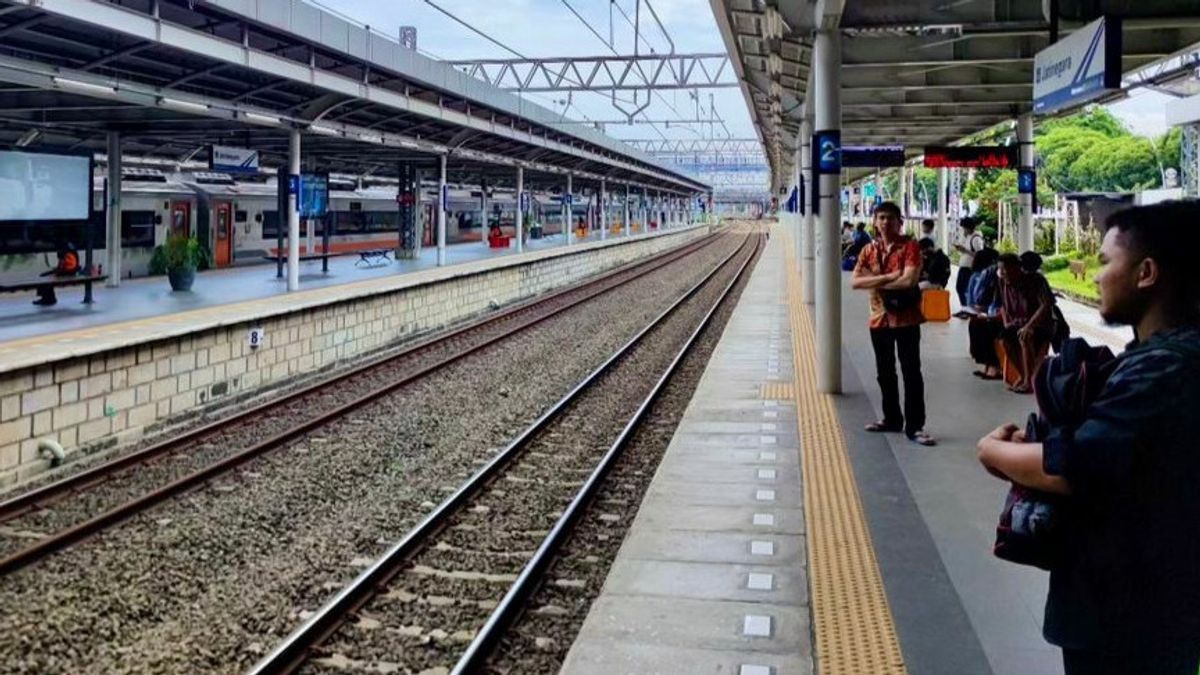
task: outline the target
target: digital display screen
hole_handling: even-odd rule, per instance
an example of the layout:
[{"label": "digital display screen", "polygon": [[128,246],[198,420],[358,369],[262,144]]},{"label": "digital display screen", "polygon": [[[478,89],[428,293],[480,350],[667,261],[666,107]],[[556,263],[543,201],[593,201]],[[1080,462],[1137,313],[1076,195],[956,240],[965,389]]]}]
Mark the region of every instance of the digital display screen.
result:
[{"label": "digital display screen", "polygon": [[847,168],[874,168],[897,167],[903,166],[905,162],[905,148],[901,145],[877,146],[852,146],[848,145],[841,148],[841,166]]},{"label": "digital display screen", "polygon": [[92,162],[88,155],[61,155],[0,150],[0,221],[86,221],[91,217],[92,194]]},{"label": "digital display screen", "polygon": [[323,218],[328,211],[329,197],[328,176],[324,174],[307,174],[300,175],[299,205],[300,217],[305,218]]},{"label": "digital display screen", "polygon": [[924,148],[924,167],[929,168],[1016,168],[1019,162],[1017,146],[932,146]]}]

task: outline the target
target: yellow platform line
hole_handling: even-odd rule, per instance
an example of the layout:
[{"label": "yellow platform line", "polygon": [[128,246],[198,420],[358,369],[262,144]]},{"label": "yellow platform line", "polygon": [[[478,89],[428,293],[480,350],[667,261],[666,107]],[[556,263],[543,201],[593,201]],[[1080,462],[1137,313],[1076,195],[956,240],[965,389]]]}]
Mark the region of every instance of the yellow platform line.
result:
[{"label": "yellow platform line", "polygon": [[800,437],[810,586],[817,671],[823,675],[904,675],[906,670],[849,458],[845,439],[832,398],[817,391],[815,336],[809,312],[804,309],[800,291],[800,279],[792,242],[782,226],[774,230],[784,236],[788,300],[792,332],[798,426]]}]

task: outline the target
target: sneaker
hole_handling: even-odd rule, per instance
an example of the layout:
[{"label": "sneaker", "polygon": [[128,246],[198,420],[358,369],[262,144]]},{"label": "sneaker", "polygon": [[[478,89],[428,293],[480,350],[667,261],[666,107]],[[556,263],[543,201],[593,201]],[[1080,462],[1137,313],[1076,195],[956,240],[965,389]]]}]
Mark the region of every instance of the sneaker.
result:
[{"label": "sneaker", "polygon": [[907,438],[914,443],[928,447],[936,446],[936,440],[922,429],[914,432],[906,434]]}]

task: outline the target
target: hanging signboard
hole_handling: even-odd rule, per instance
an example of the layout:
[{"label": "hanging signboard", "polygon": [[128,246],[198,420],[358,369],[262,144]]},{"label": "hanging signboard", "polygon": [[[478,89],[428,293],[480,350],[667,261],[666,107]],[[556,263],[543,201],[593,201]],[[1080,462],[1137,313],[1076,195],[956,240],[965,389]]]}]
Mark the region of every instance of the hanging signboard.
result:
[{"label": "hanging signboard", "polygon": [[1016,168],[1019,164],[1019,149],[1015,146],[928,146],[924,148],[924,167],[929,168]]},{"label": "hanging signboard", "polygon": [[1121,80],[1122,32],[1120,18],[1103,16],[1036,54],[1034,64],[1034,113],[1047,114],[1097,98],[1108,90],[1120,88]]},{"label": "hanging signboard", "polygon": [[871,146],[848,146],[841,147],[841,166],[845,168],[878,168],[899,167],[905,165],[905,147],[901,145]]},{"label": "hanging signboard", "polygon": [[213,145],[210,146],[209,165],[211,170],[228,173],[257,173],[259,169],[259,151],[241,148]]},{"label": "hanging signboard", "polygon": [[839,174],[842,167],[840,136],[840,130],[824,130],[813,133],[812,150],[812,165],[816,170],[816,174]]},{"label": "hanging signboard", "polygon": [[329,180],[327,174],[313,173],[304,173],[299,176],[299,191],[297,197],[298,208],[301,218],[323,218],[327,214],[329,202]]}]

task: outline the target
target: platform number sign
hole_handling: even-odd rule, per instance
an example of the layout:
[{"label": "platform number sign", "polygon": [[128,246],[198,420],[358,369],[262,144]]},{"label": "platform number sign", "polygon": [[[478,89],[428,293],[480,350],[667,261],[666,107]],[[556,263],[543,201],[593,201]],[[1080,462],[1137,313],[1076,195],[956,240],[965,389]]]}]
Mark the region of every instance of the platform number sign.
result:
[{"label": "platform number sign", "polygon": [[812,148],[815,155],[813,165],[817,167],[818,174],[839,174],[842,168],[841,155],[840,130],[826,130],[814,132]]},{"label": "platform number sign", "polygon": [[265,330],[261,327],[253,327],[249,329],[247,337],[247,344],[252,349],[256,349],[261,346],[262,346],[265,340]]}]

